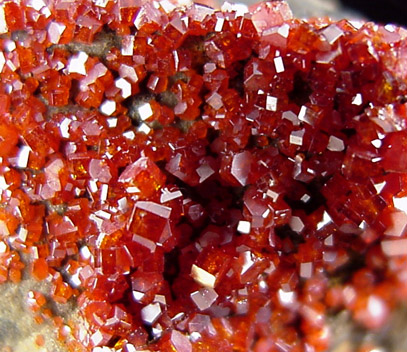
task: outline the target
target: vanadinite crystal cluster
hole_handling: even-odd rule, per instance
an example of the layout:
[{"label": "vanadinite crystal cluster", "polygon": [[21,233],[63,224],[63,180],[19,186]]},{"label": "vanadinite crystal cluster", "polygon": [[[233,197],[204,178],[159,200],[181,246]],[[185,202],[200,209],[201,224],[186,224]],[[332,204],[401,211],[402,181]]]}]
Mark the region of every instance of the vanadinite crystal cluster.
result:
[{"label": "vanadinite crystal cluster", "polygon": [[[118,0],[20,0],[0,3],[0,281],[19,282],[25,265],[33,277],[50,285],[50,292],[31,291],[27,301],[37,320],[54,319],[60,338],[70,351],[201,351],[310,352],[327,350],[331,339],[328,317],[346,309],[358,325],[374,330],[384,327],[392,311],[407,301],[407,31],[391,25],[317,19],[307,21],[295,19],[285,1],[264,2],[250,8],[226,3],[220,11],[196,4],[177,8],[172,1]],[[77,302],[83,323],[70,324],[51,315],[46,302]]]}]

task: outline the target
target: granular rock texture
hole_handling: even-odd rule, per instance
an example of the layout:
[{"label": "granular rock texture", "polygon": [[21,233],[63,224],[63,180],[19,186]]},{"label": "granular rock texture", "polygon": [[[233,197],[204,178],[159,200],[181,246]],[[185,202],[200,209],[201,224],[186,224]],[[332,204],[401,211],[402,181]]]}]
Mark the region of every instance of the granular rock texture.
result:
[{"label": "granular rock texture", "polygon": [[[249,8],[226,3],[219,12],[199,4],[177,8],[171,1],[103,0],[73,2],[64,0],[4,1],[0,6],[0,282],[19,283],[25,265],[33,278],[51,286],[47,296],[34,288],[27,293],[27,303],[37,322],[53,320],[59,338],[69,351],[214,351],[326,351],[332,343],[331,318],[345,313],[362,329],[378,331],[387,325],[392,313],[407,301],[407,31],[394,26],[324,19],[296,20],[285,1],[264,2]],[[81,322],[71,320],[61,313],[68,302],[78,307]],[[362,341],[359,351],[374,351],[375,344]]]}]

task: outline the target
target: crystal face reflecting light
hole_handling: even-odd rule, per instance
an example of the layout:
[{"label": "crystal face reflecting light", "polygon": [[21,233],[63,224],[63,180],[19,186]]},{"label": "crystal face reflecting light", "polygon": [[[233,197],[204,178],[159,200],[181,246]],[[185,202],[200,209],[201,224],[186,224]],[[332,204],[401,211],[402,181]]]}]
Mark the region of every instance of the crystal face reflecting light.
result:
[{"label": "crystal face reflecting light", "polygon": [[[0,282],[20,282],[24,266],[22,252],[29,260],[27,269],[34,279],[50,284],[50,294],[32,291],[26,301],[38,321],[49,315],[47,299],[62,304],[72,300],[78,305],[81,322],[75,325],[55,317],[61,339],[70,351],[211,351],[216,345],[225,350],[322,351],[329,349],[331,332],[327,315],[345,309],[360,324],[372,330],[383,327],[396,305],[405,300],[407,271],[407,112],[406,31],[398,27],[340,21],[294,19],[285,1],[264,2],[250,7],[225,3],[220,11],[196,3],[177,9],[173,1],[85,1],[75,8],[70,1],[5,1],[0,7]],[[363,267],[354,264],[355,252]]]}]

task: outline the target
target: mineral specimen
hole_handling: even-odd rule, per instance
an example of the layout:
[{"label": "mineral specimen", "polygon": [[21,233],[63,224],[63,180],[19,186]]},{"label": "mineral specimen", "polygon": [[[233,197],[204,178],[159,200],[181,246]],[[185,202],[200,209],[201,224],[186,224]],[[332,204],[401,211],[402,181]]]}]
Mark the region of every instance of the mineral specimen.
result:
[{"label": "mineral specimen", "polygon": [[221,11],[197,4],[177,8],[172,1],[122,0],[5,0],[0,5],[0,281],[19,282],[24,265],[21,256],[29,258],[28,267],[35,279],[50,282],[50,295],[32,291],[26,301],[39,321],[52,315],[45,303],[50,300],[61,304],[74,300],[82,314],[82,323],[72,327],[74,336],[67,335],[63,319],[55,316],[60,338],[70,351],[216,351],[325,351],[331,342],[327,316],[347,309],[357,323],[371,330],[382,328],[393,310],[407,301],[407,30],[390,25],[322,19],[296,20],[285,1],[263,2],[250,8],[225,2]]}]

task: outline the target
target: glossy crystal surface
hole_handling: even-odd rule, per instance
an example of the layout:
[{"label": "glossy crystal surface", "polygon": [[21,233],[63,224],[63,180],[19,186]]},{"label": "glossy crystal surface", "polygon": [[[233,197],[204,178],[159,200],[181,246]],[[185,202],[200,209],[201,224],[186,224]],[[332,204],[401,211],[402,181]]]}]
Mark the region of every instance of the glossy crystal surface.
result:
[{"label": "glossy crystal surface", "polygon": [[265,2],[248,8],[227,3],[219,10],[196,4],[177,8],[172,1],[102,0],[73,2],[66,0],[25,0],[20,2],[6,1],[0,5],[0,282],[19,282],[24,265],[20,254],[28,255],[31,275],[52,285],[48,296],[32,290],[26,301],[38,321],[53,316],[45,304],[48,299],[62,304],[74,299],[79,308],[83,324],[71,325],[72,337],[67,331],[67,321],[53,317],[60,337],[70,351],[214,351],[325,351],[331,342],[328,316],[347,309],[357,323],[371,330],[383,328],[392,310],[407,300],[407,31],[396,26],[322,19],[296,20],[285,1]]}]

